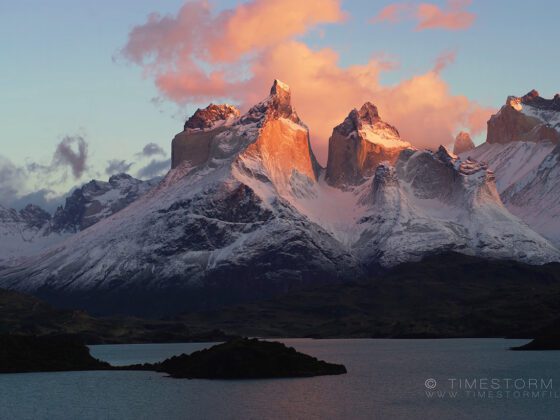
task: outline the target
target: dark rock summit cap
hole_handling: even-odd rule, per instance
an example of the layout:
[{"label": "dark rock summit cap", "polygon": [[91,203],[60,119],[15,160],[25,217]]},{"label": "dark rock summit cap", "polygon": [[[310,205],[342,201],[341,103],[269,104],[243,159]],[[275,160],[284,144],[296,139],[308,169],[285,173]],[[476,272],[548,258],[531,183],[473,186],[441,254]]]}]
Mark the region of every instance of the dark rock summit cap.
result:
[{"label": "dark rock summit cap", "polygon": [[211,104],[203,109],[198,109],[186,122],[184,128],[185,130],[190,129],[204,129],[211,128],[216,121],[225,120],[231,117],[235,118],[239,117],[240,113],[238,109],[232,105],[224,104],[217,105],[215,104]]}]

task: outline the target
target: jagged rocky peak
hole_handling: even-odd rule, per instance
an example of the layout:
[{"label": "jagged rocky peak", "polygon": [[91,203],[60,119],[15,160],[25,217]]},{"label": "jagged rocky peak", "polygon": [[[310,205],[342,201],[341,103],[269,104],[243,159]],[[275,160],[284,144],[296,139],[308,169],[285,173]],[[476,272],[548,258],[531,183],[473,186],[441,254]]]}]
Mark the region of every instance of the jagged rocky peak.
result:
[{"label": "jagged rocky peak", "polygon": [[447,164],[453,165],[457,160],[458,158],[456,154],[450,152],[445,146],[441,145],[440,145],[435,153],[435,156],[441,161]]},{"label": "jagged rocky peak", "polygon": [[[172,169],[177,167],[184,162],[188,162],[188,166],[192,168],[205,164],[215,157],[222,159],[227,155],[238,153],[244,147],[247,140],[251,140],[264,125],[267,120],[287,119],[306,128],[297,115],[291,104],[291,94],[289,86],[279,80],[275,80],[266,99],[250,108],[248,112],[242,116],[236,108],[230,105],[210,105],[206,108],[197,110],[193,116],[186,122],[184,131],[176,135],[172,142]],[[217,136],[228,130],[237,140],[234,145],[231,138],[226,140],[223,136]]]},{"label": "jagged rocky peak", "polygon": [[276,103],[276,107],[284,108],[291,114],[292,111],[291,106],[291,91],[289,86],[281,81],[277,79],[275,79],[272,86],[270,90],[270,95]]},{"label": "jagged rocky peak", "polygon": [[560,97],[557,93],[553,99],[543,99],[535,89],[521,97],[513,96],[508,97],[505,104],[497,113],[493,115],[488,122],[487,142],[504,144],[516,141],[530,141],[534,142],[549,141],[556,143],[560,142]]},{"label": "jagged rocky peak", "polygon": [[199,108],[185,123],[184,128],[186,130],[203,130],[213,128],[220,122],[224,123],[239,117],[240,113],[236,107],[228,104],[209,104],[206,108],[202,109]]},{"label": "jagged rocky peak", "polygon": [[549,110],[553,111],[560,112],[560,94],[556,94],[552,99],[546,99],[541,97],[538,91],[533,89],[528,93],[521,98],[521,103],[541,110]]},{"label": "jagged rocky peak", "polygon": [[[360,130],[366,125],[372,126],[382,121],[379,115],[377,107],[370,102],[366,102],[359,110],[353,109],[342,123],[338,125],[335,129],[338,133],[348,136]],[[399,136],[398,131],[393,127],[387,124],[386,125],[390,131],[392,129],[395,135]]]},{"label": "jagged rocky peak", "polygon": [[26,222],[28,226],[36,228],[40,228],[42,227],[51,220],[51,215],[46,211],[39,206],[33,204],[29,204],[19,211],[20,217]]},{"label": "jagged rocky peak", "polygon": [[266,119],[274,119],[283,118],[288,119],[300,125],[305,126],[298,116],[291,103],[291,89],[287,84],[277,79],[275,79],[271,88],[269,97],[252,107],[241,119],[241,123],[245,124],[258,123],[263,124]]},{"label": "jagged rocky peak", "polygon": [[377,107],[370,102],[366,102],[360,109],[353,109],[342,123],[335,127],[329,142],[329,151],[326,175],[326,179],[329,184],[342,187],[361,184],[366,178],[373,176],[378,165],[382,162],[395,163],[401,151],[411,147],[409,143],[401,139],[398,130],[381,119]]},{"label": "jagged rocky peak", "polygon": [[317,181],[319,166],[310,145],[308,128],[300,119],[291,103],[291,91],[288,85],[278,80],[274,80],[269,96],[265,100],[254,106],[241,118],[239,124],[258,127],[255,141],[250,144],[237,160],[238,168],[247,174],[270,180],[280,195],[289,194],[303,195],[305,187]]},{"label": "jagged rocky peak", "polygon": [[454,144],[453,154],[459,154],[467,152],[475,148],[474,144],[469,133],[462,130],[456,137]]},{"label": "jagged rocky peak", "polygon": [[184,164],[186,174],[201,168],[218,168],[233,163],[236,170],[245,175],[269,179],[279,191],[292,191],[294,185],[306,185],[317,180],[319,166],[310,148],[309,132],[306,126],[299,118],[291,102],[291,92],[289,86],[279,80],[274,80],[268,96],[264,100],[253,106],[242,116],[227,124],[215,125],[210,130],[186,130],[176,136],[172,143],[172,169]]},{"label": "jagged rocky peak", "polygon": [[158,179],[143,181],[126,174],[122,173],[110,177],[108,182],[93,180],[76,189],[66,198],[64,206],[58,207],[52,218],[52,230],[56,232],[76,232],[82,230],[115,213],[124,208],[144,194],[157,184]]}]

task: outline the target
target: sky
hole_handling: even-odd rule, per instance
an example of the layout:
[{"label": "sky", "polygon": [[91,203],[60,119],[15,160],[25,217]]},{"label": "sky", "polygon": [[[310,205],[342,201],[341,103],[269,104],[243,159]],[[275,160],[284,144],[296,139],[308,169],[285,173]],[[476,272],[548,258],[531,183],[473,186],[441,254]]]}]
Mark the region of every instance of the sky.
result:
[{"label": "sky", "polygon": [[123,171],[145,178],[163,174],[168,167],[171,140],[195,109],[211,102],[233,102],[243,110],[265,97],[275,77],[291,85],[294,105],[310,129],[312,145],[321,162],[325,162],[329,132],[353,109],[368,100],[378,105],[381,117],[398,128],[404,138],[419,148],[451,143],[454,134],[463,128],[471,132],[478,143],[484,141],[486,119],[502,105],[509,94],[522,95],[534,88],[547,98],[560,91],[558,72],[560,57],[556,34],[559,1],[475,0],[404,2],[365,0],[194,1],[170,0],[148,1],[0,0],[0,204],[19,207],[30,200],[52,209],[70,189],[93,178],[105,180],[112,174]]}]

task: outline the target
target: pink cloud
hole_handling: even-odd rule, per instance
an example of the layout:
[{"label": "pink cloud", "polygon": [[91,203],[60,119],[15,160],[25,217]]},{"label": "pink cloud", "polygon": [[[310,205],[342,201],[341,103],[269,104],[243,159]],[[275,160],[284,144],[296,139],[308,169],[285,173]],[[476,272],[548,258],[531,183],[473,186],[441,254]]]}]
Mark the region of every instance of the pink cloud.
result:
[{"label": "pink cloud", "polygon": [[395,24],[400,22],[406,18],[406,16],[410,16],[413,11],[413,6],[409,4],[405,3],[394,3],[387,6],[380,11],[378,15],[371,19],[370,23],[376,23],[387,22]]},{"label": "pink cloud", "polygon": [[[122,53],[127,59],[142,66],[148,76],[153,77],[158,88],[163,96],[179,104],[208,102],[221,100],[236,101],[244,110],[266,96],[273,79],[278,78],[291,85],[294,104],[300,116],[309,126],[314,150],[321,161],[325,162],[328,139],[334,126],[340,123],[351,110],[369,100],[378,105],[382,118],[397,126],[403,137],[418,147],[434,148],[442,144],[448,144],[457,130],[468,129],[475,134],[485,127],[480,122],[492,112],[460,95],[453,95],[438,73],[453,61],[455,53],[445,53],[437,59],[432,69],[393,86],[385,86],[380,81],[380,75],[395,68],[395,63],[379,56],[362,65],[341,67],[337,52],[329,48],[314,50],[295,37],[323,23],[341,22],[345,15],[337,1],[321,0],[314,12],[307,2],[291,1],[289,12],[284,17],[269,1],[254,0],[213,17],[206,2],[187,3],[175,16],[151,15],[146,23],[133,29]],[[260,33],[263,22],[276,29],[276,33],[264,35]]]},{"label": "pink cloud", "polygon": [[456,58],[456,52],[454,51],[449,51],[444,53],[437,57],[433,70],[434,70],[434,72],[439,74],[443,69],[450,65],[454,63]]},{"label": "pink cloud", "polygon": [[424,3],[419,5],[417,11],[418,24],[416,30],[435,29],[460,30],[469,28],[473,23],[475,19],[475,14],[462,10],[471,3],[471,0],[449,0],[447,10],[440,9],[437,5]]},{"label": "pink cloud", "polygon": [[445,8],[443,9],[434,4],[424,3],[417,5],[410,3],[395,3],[387,6],[378,13],[370,22],[374,23],[387,22],[395,24],[407,20],[416,20],[418,25],[414,28],[418,31],[430,29],[461,30],[469,28],[474,22],[476,15],[463,9],[471,4],[472,0],[448,0]]},{"label": "pink cloud", "polygon": [[222,13],[214,23],[208,47],[211,58],[217,61],[229,60],[236,61],[240,55],[276,44],[292,37],[306,33],[310,27],[320,24],[340,22],[345,19],[345,13],[340,9],[339,0],[290,0],[274,1],[255,0],[239,5],[236,9]]}]

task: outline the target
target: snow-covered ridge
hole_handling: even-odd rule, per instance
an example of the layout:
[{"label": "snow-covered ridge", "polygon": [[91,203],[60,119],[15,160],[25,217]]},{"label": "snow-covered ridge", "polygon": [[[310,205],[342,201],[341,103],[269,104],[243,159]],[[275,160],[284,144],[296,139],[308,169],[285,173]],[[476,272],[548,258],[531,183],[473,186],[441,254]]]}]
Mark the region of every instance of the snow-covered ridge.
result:
[{"label": "snow-covered ridge", "polygon": [[51,215],[37,206],[29,205],[18,212],[16,210],[6,208],[0,205],[0,268],[4,266],[12,266],[18,264],[21,260],[21,258],[41,252],[49,246],[55,243],[62,241],[67,235],[56,233],[51,231]]},{"label": "snow-covered ridge", "polygon": [[485,143],[464,154],[480,161],[486,162],[495,172],[497,188],[503,202],[510,212],[519,217],[533,229],[559,246],[560,242],[560,164],[558,160],[558,146],[550,142],[513,142],[505,144],[493,144]]},{"label": "snow-covered ridge", "polygon": [[77,189],[67,198],[64,206],[60,206],[52,216],[47,212],[39,207],[31,204],[18,212],[13,209],[7,209],[0,206],[0,265],[15,265],[23,258],[39,254],[47,248],[66,239],[76,232],[87,228],[119,211],[137,199],[151,189],[159,180],[142,181],[125,174],[119,174],[111,177],[108,182],[93,180]]},{"label": "snow-covered ridge", "polygon": [[394,131],[386,126],[376,123],[377,124],[363,126],[358,132],[366,141],[383,147],[388,149],[395,148],[403,149],[404,148],[412,147],[411,144],[403,140],[397,135],[395,135]]},{"label": "snow-covered ridge", "polygon": [[543,98],[534,90],[521,97],[510,96],[498,114],[492,117],[488,123],[489,129],[487,141],[473,150],[463,153],[462,157],[484,162],[495,172],[497,189],[503,202],[510,212],[519,217],[533,229],[559,246],[560,242],[560,170],[558,160],[558,144],[560,140],[560,94],[551,99]]},{"label": "snow-covered ridge", "polygon": [[381,165],[377,168],[372,186],[371,205],[366,216],[361,221],[364,227],[361,237],[355,247],[363,258],[378,258],[382,265],[394,265],[405,261],[416,260],[429,253],[448,250],[493,258],[512,258],[524,261],[543,262],[559,259],[559,251],[508,212],[502,204],[495,187],[494,174],[482,164],[472,161],[462,161],[441,147],[437,152],[421,151],[407,151],[402,153],[394,168],[388,165]]}]

